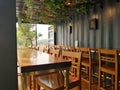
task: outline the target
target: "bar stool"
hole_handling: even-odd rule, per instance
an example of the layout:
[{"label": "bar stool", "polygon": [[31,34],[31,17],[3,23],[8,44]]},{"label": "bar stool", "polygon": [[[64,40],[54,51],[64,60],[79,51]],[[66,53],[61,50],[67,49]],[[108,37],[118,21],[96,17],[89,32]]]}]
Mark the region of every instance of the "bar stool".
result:
[{"label": "bar stool", "polygon": [[94,76],[95,78],[94,72],[94,68],[97,67],[98,67],[98,60],[93,60],[91,53],[91,49],[89,48],[87,48],[83,47],[85,48],[80,48],[80,50],[82,53],[81,67],[81,73],[82,75],[81,76],[82,80],[89,84],[89,90],[91,90],[91,87],[94,83]]},{"label": "bar stool", "polygon": [[98,50],[99,60],[99,75],[98,86],[98,90],[104,90],[102,89],[107,90],[109,89],[112,90],[110,89],[114,90],[118,90],[118,80],[119,82],[118,77],[118,70],[119,72],[118,67],[118,63],[119,65],[118,59],[118,55],[117,50],[112,50],[104,49],[100,49]]}]

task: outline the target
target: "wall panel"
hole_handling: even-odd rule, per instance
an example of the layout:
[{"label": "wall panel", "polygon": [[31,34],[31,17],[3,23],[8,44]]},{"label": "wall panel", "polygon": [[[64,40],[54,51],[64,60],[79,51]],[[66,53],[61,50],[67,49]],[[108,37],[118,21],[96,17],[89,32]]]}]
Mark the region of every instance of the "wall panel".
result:
[{"label": "wall panel", "polygon": [[[71,19],[72,27],[73,30],[72,34],[71,34],[68,33],[63,36],[66,37],[65,42],[69,42],[67,43],[71,46],[74,46],[75,40],[78,40],[79,46],[82,47],[99,48],[110,48],[108,49],[115,48],[120,49],[120,39],[119,41],[120,35],[119,36],[120,30],[120,2],[118,2],[115,0],[104,0],[102,6],[99,5],[99,4],[95,6],[95,8],[89,10],[89,13],[85,14],[77,13],[72,16],[72,21]],[[98,20],[98,29],[96,30],[90,30],[89,27],[89,20],[93,18],[97,18]],[[68,27],[68,25],[63,25],[65,26],[60,26],[63,27]],[[63,28],[63,30],[67,29],[68,28]],[[59,31],[60,27],[58,30]],[[62,32],[61,34],[63,34]],[[63,38],[62,40],[64,40]]]}]

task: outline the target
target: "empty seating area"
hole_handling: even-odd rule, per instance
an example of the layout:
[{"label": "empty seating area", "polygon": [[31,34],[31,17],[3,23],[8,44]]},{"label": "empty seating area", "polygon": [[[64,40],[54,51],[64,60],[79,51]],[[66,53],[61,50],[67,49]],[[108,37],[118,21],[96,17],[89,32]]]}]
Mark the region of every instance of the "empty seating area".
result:
[{"label": "empty seating area", "polygon": [[69,70],[69,76],[68,85],[65,85],[65,80],[66,80],[65,76],[66,71],[62,70],[63,71],[57,71],[46,74],[34,76],[34,88],[31,89],[34,90],[40,90],[41,87],[45,89],[46,90],[118,90],[120,89],[119,84],[119,51],[115,49],[114,50],[108,49],[93,49],[86,47],[73,47],[67,46],[53,45],[55,46],[47,47],[45,48],[43,52],[46,53],[53,55],[53,56],[58,58],[58,59],[71,61],[71,66]]}]

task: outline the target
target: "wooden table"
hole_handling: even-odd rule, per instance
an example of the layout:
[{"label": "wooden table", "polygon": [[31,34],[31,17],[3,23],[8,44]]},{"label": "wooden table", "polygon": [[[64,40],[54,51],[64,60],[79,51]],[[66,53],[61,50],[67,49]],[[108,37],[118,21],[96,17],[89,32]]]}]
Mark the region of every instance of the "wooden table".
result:
[{"label": "wooden table", "polygon": [[71,65],[71,62],[69,61],[64,61],[59,59],[59,60],[53,56],[46,53],[43,53],[36,50],[30,49],[18,49],[18,61],[21,68],[21,72],[23,77],[23,83],[22,81],[23,90],[28,90],[28,87],[25,86],[27,86],[26,81],[26,76],[30,74],[31,72],[34,73],[35,71],[39,71],[43,72],[41,71],[57,70],[66,70],[65,76],[67,77],[65,79],[66,83],[65,81],[66,86],[69,85],[69,69]]}]

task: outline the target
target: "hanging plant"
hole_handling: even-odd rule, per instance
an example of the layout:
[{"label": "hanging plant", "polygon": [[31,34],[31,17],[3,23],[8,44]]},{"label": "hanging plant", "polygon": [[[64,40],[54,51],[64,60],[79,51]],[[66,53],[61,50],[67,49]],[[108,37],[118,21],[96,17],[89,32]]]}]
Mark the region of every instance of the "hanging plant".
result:
[{"label": "hanging plant", "polygon": [[21,20],[19,21],[23,22],[27,22],[32,23],[33,22],[32,17],[33,19],[33,13],[34,1],[32,0],[24,0],[25,2],[25,6],[24,4],[25,10],[23,10],[19,17]]},{"label": "hanging plant", "polygon": [[36,20],[38,22],[48,23],[55,22],[57,20],[64,20],[69,19],[74,12],[80,12],[85,13],[89,10],[87,9],[91,6],[89,4],[85,4],[89,1],[87,0],[83,0],[81,1],[83,2],[79,2],[82,0],[75,0],[76,1],[71,0],[71,3],[76,3],[72,5],[74,6],[72,6],[68,5],[68,6],[64,3],[67,1],[61,0],[41,0],[37,2],[39,7],[39,9],[35,10],[34,8],[36,7],[34,3],[36,1],[32,0],[25,0],[25,4],[27,9],[26,10],[25,14],[20,18],[24,19],[24,21],[34,22],[34,19],[38,19],[38,21]]}]

